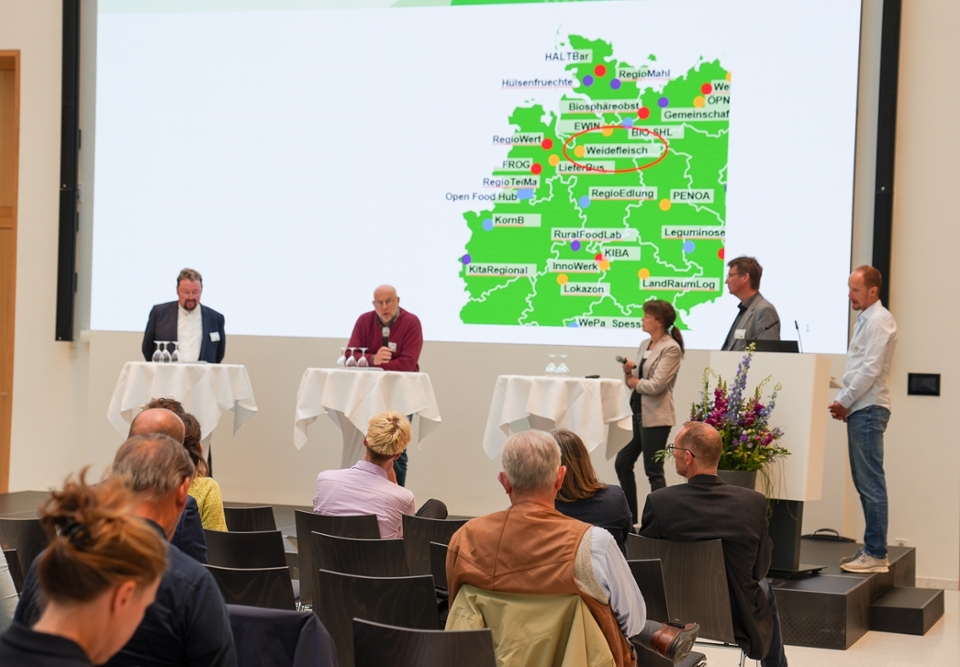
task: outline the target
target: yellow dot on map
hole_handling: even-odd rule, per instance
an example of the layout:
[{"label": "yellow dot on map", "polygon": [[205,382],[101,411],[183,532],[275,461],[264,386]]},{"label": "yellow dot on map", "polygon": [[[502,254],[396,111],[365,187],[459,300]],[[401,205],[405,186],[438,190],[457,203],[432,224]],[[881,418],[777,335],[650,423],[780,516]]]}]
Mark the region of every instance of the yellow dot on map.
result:
[{"label": "yellow dot on map", "polygon": [[608,271],[610,268],[610,262],[607,260],[601,260],[599,263],[599,269],[602,271]]},{"label": "yellow dot on map", "polygon": [[559,285],[566,285],[569,279],[568,276],[564,273],[559,273],[556,279],[556,280]]},{"label": "yellow dot on map", "polygon": [[642,280],[644,280],[650,277],[650,272],[647,268],[643,268],[638,271],[638,277]]},{"label": "yellow dot on map", "polygon": [[578,146],[574,149],[574,153],[576,157],[580,158],[584,157],[585,153],[585,147],[583,146]]},{"label": "yellow dot on map", "polygon": [[693,103],[694,107],[699,108],[703,108],[705,105],[705,98],[702,96],[698,96],[694,98]]},{"label": "yellow dot on map", "polygon": [[732,72],[730,72],[728,71],[726,75],[726,79],[729,83],[731,80],[732,76]]},{"label": "yellow dot on map", "polygon": [[613,128],[609,127],[604,127],[601,131],[603,136],[607,137],[612,136],[613,132]]},{"label": "yellow dot on map", "polygon": [[662,211],[669,211],[671,207],[671,203],[669,199],[665,198],[660,200],[659,206]]},{"label": "yellow dot on map", "polygon": [[555,167],[559,164],[560,160],[560,156],[557,154],[551,154],[548,159],[549,165]]}]

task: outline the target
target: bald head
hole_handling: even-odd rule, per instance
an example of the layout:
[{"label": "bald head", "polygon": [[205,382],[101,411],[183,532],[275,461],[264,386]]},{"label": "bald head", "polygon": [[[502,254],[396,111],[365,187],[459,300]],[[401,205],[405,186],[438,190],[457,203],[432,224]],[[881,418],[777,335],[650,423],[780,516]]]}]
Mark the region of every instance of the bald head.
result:
[{"label": "bald head", "polygon": [[139,413],[134,419],[130,427],[128,438],[154,433],[165,435],[183,444],[185,435],[185,427],[183,421],[173,412],[164,408],[149,408]]}]

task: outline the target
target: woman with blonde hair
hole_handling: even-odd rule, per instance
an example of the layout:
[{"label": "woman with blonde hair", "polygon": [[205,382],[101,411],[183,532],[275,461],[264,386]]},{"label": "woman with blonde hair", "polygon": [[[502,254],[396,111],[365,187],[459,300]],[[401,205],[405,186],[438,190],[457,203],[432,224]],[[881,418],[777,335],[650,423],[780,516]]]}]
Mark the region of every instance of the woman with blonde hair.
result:
[{"label": "woman with blonde hair", "polygon": [[568,430],[560,428],[551,432],[561,449],[561,464],[566,467],[566,472],[555,502],[555,508],[565,515],[607,530],[613,537],[624,554],[626,535],[632,530],[633,524],[625,495],[619,487],[607,485],[598,479],[588,452],[580,437]]},{"label": "woman with blonde hair", "polygon": [[130,496],[120,481],[108,480],[95,487],[85,484],[85,469],[76,481],[68,478],[62,490],[53,492],[41,511],[40,520],[52,539],[48,547],[37,559],[37,576],[48,605],[33,628],[16,621],[0,639],[0,665],[75,667],[103,664],[126,644],[139,625],[148,606],[152,604],[167,563],[167,546],[161,535],[146,522],[130,513]]}]

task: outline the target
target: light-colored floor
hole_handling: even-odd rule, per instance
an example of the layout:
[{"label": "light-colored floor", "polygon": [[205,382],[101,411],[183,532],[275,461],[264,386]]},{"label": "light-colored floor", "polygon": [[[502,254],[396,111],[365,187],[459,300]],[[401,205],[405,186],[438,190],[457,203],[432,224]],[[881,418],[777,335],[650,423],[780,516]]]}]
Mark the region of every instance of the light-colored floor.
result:
[{"label": "light-colored floor", "polygon": [[[790,667],[898,667],[905,665],[940,665],[952,667],[960,666],[960,591],[945,591],[944,616],[923,636],[917,636],[870,631],[848,650],[844,651],[787,646],[786,653]],[[739,659],[738,651],[723,649],[705,649],[699,646],[695,650],[705,653],[709,667],[737,666]],[[755,664],[749,659],[746,664],[751,667]]]}]

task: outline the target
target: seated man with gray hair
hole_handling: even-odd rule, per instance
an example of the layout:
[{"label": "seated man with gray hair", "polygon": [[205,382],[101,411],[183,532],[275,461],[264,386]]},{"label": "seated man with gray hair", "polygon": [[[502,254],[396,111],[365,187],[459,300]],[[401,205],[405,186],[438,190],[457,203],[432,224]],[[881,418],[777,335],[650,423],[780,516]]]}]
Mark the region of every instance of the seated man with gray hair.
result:
[{"label": "seated man with gray hair", "polygon": [[[512,435],[504,445],[499,481],[510,498],[511,506],[506,510],[471,520],[455,533],[449,544],[446,567],[450,599],[454,601],[447,623],[448,630],[470,627],[474,620],[472,610],[464,608],[458,594],[466,586],[486,592],[552,596],[578,596],[596,622],[617,667],[637,665],[637,658],[629,639],[676,663],[686,657],[699,633],[699,625],[690,622],[684,626],[647,621],[645,603],[625,559],[610,532],[562,515],[553,504],[566,472],[557,442],[549,433],[533,430]],[[507,621],[509,603],[489,606],[482,617],[487,626],[495,629],[499,660],[506,664],[521,664],[540,649],[526,619]]]}]

